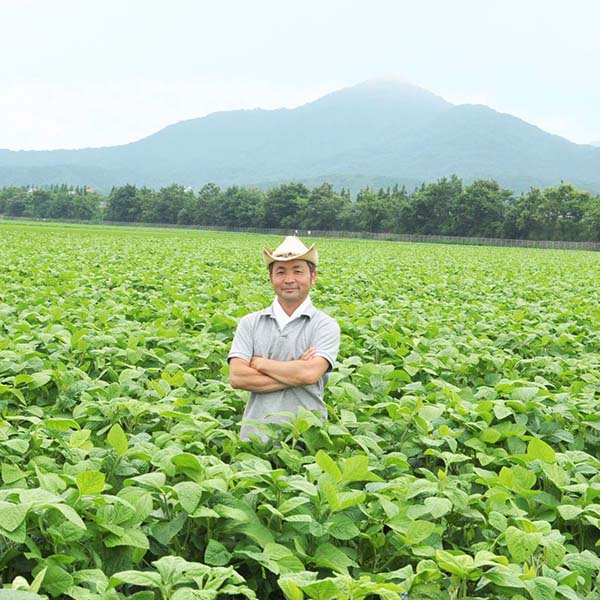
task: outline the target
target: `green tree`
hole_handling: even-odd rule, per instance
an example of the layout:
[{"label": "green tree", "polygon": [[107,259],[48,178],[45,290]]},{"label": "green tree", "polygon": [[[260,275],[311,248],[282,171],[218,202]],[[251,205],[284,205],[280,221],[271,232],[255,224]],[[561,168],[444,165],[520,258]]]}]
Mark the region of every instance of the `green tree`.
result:
[{"label": "green tree", "polygon": [[589,193],[578,190],[569,184],[562,184],[557,188],[544,189],[541,220],[545,223],[548,239],[569,240],[579,240],[585,238],[585,226],[582,222],[586,207],[591,197]]},{"label": "green tree", "polygon": [[368,188],[358,191],[353,214],[355,220],[354,224],[357,231],[380,232],[391,232],[397,220],[397,216],[394,213],[389,196],[382,190],[376,192]]},{"label": "green tree", "polygon": [[6,214],[10,216],[26,216],[30,204],[28,192],[28,188],[12,186],[4,189],[0,195],[0,213]]},{"label": "green tree", "polygon": [[49,210],[52,200],[51,191],[40,189],[32,190],[30,201],[30,210],[32,218],[49,218]]},{"label": "green tree", "polygon": [[457,202],[463,190],[462,181],[454,175],[449,178],[442,178],[436,182],[422,185],[419,189],[414,192],[409,201],[403,208],[401,218],[404,227],[411,233],[429,235],[450,235],[453,229]]},{"label": "green tree", "polygon": [[171,184],[171,185],[161,188],[157,195],[153,213],[151,217],[151,222],[156,223],[163,223],[174,224],[179,222],[180,216],[185,219],[185,213],[180,215],[181,211],[193,200],[193,194],[192,190],[184,188],[184,186],[177,184]]},{"label": "green tree", "polygon": [[502,237],[506,210],[512,198],[512,192],[501,188],[499,184],[492,180],[478,180],[464,188],[463,192],[455,198],[455,204],[452,211],[454,220],[450,230],[452,235],[480,237]]},{"label": "green tree", "polygon": [[299,227],[302,216],[304,206],[310,193],[307,187],[301,183],[289,183],[273,188],[267,192],[264,203],[264,215],[263,226],[270,228],[288,227],[295,228]]},{"label": "green tree", "polygon": [[584,239],[596,242],[600,242],[600,195],[588,199],[582,219],[582,223],[584,234]]},{"label": "green tree", "polygon": [[113,187],[109,196],[106,211],[106,217],[108,221],[127,222],[140,221],[141,211],[141,203],[137,194],[137,186],[128,184],[120,187]]},{"label": "green tree", "polygon": [[221,196],[217,211],[218,219],[218,224],[228,227],[257,227],[262,216],[264,194],[260,191],[256,189],[245,188],[237,186],[230,186]]},{"label": "green tree", "polygon": [[300,223],[304,229],[309,229],[329,231],[341,229],[342,225],[342,216],[351,202],[347,197],[336,193],[330,183],[324,183],[311,191],[305,205]]},{"label": "green tree", "polygon": [[196,198],[193,222],[199,225],[219,225],[219,208],[222,193],[220,187],[214,183],[208,183],[201,188]]}]

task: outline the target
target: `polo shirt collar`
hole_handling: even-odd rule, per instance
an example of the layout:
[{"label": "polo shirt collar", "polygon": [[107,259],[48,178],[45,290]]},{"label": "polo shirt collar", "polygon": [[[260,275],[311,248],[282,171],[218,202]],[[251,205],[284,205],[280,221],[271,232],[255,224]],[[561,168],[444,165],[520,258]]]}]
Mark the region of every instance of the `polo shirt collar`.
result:
[{"label": "polo shirt collar", "polygon": [[[296,310],[293,314],[294,318],[304,315],[311,318],[315,315],[316,309],[312,303],[309,295],[305,300]],[[269,316],[273,318],[277,318],[276,317],[274,306],[275,302],[279,303],[278,302],[278,298],[275,296],[274,302],[261,311],[261,315]]]}]

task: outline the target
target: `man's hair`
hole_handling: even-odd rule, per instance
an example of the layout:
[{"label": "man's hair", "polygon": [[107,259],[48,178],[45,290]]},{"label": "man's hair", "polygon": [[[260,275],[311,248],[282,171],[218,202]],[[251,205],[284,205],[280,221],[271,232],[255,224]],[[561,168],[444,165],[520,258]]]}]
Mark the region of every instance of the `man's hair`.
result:
[{"label": "man's hair", "polygon": [[[303,261],[306,262],[309,268],[309,270],[311,274],[315,272],[316,270],[316,265],[310,261]],[[272,272],[275,262],[271,262],[268,266],[270,277],[272,274]]]}]

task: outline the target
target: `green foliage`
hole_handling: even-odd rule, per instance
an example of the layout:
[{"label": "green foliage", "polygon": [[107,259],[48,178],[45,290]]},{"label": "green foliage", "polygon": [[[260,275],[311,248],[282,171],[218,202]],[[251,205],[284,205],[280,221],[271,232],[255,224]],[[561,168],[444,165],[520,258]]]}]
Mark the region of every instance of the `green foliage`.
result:
[{"label": "green foliage", "polygon": [[600,199],[567,184],[545,189],[533,188],[517,197],[493,180],[477,180],[467,186],[456,176],[421,185],[411,194],[397,186],[377,190],[361,189],[353,203],[347,190],[336,192],[330,184],[322,183],[311,190],[301,183],[289,183],[274,187],[266,193],[257,189],[231,186],[224,190],[209,182],[196,194],[189,188],[174,184],[156,191],[129,185],[113,188],[106,199],[86,188],[55,187],[48,190],[10,187],[0,190],[0,215],[49,219],[102,220],[127,223],[134,222],[233,228],[278,228],[323,231],[341,231],[545,240],[600,241]]},{"label": "green foliage", "polygon": [[[238,318],[271,302],[272,292],[259,254],[263,246],[275,246],[275,238],[190,231],[1,225],[0,233],[0,421],[0,597],[97,599],[315,598],[385,600],[439,598],[597,598],[600,561],[597,554],[600,526],[600,428],[597,409],[600,386],[599,258],[593,253],[318,240],[322,262],[313,300],[338,320],[342,331],[341,354],[326,391],[327,423],[305,410],[280,427],[271,426],[273,441],[239,442],[238,433],[246,395],[229,387],[225,359]],[[206,189],[205,200],[219,191]]]}]

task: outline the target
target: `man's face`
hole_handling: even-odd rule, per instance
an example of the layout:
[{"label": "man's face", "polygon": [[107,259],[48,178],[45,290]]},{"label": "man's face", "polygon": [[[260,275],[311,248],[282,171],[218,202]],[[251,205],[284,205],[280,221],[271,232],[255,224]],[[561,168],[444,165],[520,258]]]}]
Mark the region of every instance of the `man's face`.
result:
[{"label": "man's face", "polygon": [[277,262],[273,263],[270,277],[272,286],[281,303],[287,305],[299,305],[304,301],[316,279],[316,271],[311,273],[307,262],[303,260],[295,260],[286,262]]}]

